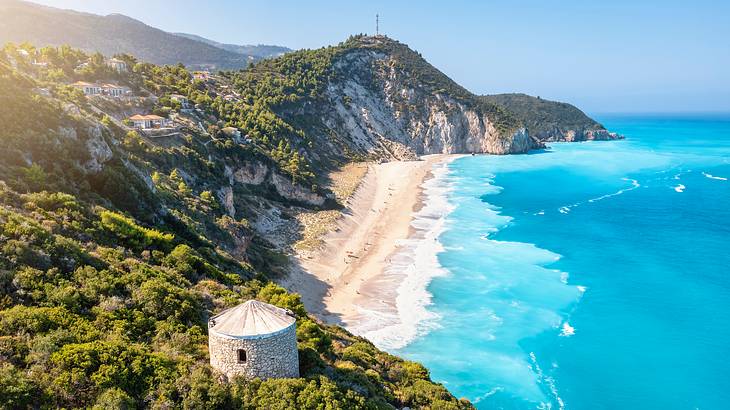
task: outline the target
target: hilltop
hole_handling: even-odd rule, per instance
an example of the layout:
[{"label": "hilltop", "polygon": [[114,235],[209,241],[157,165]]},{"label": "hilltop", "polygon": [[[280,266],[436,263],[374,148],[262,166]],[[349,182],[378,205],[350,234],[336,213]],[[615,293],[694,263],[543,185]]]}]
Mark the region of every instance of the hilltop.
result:
[{"label": "hilltop", "polygon": [[53,45],[58,46],[66,44],[90,52],[100,52],[106,55],[125,53],[133,54],[141,60],[157,64],[173,64],[182,63],[192,68],[205,69],[232,69],[245,68],[250,62],[278,55],[289,50],[281,47],[263,46],[240,46],[224,45],[198,36],[178,35],[149,26],[139,21],[120,14],[113,14],[104,16],[38,5],[33,3],[17,0],[0,0],[0,15],[5,16],[0,24],[0,45],[9,42],[29,42],[37,46]]}]

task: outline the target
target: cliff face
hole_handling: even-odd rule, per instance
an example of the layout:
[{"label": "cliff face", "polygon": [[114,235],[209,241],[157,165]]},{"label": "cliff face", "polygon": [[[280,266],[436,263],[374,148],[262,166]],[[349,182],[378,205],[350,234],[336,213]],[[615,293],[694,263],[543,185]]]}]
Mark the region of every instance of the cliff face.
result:
[{"label": "cliff face", "polygon": [[525,125],[529,131],[531,136],[542,142],[549,142],[564,141],[568,142],[594,140],[612,140],[624,138],[622,136],[607,130],[599,123],[589,117],[579,109],[571,104],[547,100],[523,94],[499,94],[495,95],[481,96],[481,100],[498,105],[508,111]]},{"label": "cliff face", "polygon": [[[542,145],[533,139],[520,122],[508,114],[482,102],[439,72],[406,46],[386,38],[370,37],[343,52],[333,61],[331,77],[324,94],[324,100],[295,112],[307,114],[321,134],[334,135],[348,151],[384,159],[414,159],[417,155],[443,153],[481,153],[500,154],[523,153]],[[424,71],[435,78],[425,78]]]}]

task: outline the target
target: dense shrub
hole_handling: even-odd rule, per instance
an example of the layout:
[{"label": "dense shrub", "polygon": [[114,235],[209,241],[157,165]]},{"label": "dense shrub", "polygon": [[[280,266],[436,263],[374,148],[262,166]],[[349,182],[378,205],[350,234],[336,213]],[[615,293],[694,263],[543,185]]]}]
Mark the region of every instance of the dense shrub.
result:
[{"label": "dense shrub", "polygon": [[162,249],[168,249],[172,244],[175,235],[161,232],[155,229],[145,228],[135,223],[133,219],[112,211],[102,211],[100,215],[101,217],[101,223],[103,227],[127,242],[129,246],[135,249],[142,249],[148,247],[156,247]]}]

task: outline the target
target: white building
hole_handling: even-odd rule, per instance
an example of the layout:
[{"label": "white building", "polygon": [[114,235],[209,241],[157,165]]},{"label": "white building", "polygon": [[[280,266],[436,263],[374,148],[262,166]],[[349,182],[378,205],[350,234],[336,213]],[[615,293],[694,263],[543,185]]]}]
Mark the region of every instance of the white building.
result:
[{"label": "white building", "polygon": [[168,126],[170,121],[165,118],[155,115],[142,115],[136,114],[128,119],[134,124],[134,127],[141,129],[147,129],[162,128]]},{"label": "white building", "polygon": [[115,58],[111,58],[106,61],[106,65],[114,69],[115,70],[120,73],[127,72],[128,68],[126,63],[122,60]]},{"label": "white building", "polygon": [[102,85],[102,90],[104,94],[113,97],[121,97],[127,94],[129,90],[125,87],[114,84],[108,83]]},{"label": "white building", "polygon": [[296,319],[290,311],[253,299],[223,312],[209,320],[209,349],[211,366],[225,374],[229,378],[239,375],[248,378],[290,378],[299,377],[299,366],[296,333]]},{"label": "white building", "polygon": [[100,95],[102,92],[102,87],[97,84],[90,83],[82,81],[78,81],[74,83],[73,82],[72,86],[83,91],[85,95],[89,96]]}]

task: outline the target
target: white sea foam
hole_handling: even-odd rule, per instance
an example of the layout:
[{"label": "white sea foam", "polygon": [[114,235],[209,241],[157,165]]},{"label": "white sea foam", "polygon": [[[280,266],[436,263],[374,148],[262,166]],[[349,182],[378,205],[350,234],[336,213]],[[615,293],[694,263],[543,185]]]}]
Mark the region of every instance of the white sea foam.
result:
[{"label": "white sea foam", "polygon": [[681,184],[680,184],[675,187],[674,188],[675,191],[679,193],[682,193],[686,189],[685,185]]},{"label": "white sea foam", "polygon": [[384,271],[385,276],[398,277],[399,283],[395,300],[395,312],[388,314],[375,310],[359,307],[362,320],[348,329],[354,333],[366,337],[379,347],[385,349],[397,349],[405,346],[417,337],[438,326],[438,315],[426,309],[431,303],[432,295],[427,291],[427,287],[434,277],[447,275],[448,271],[441,267],[436,256],[445,250],[438,238],[446,228],[447,222],[446,218],[454,208],[448,201],[447,194],[452,188],[448,178],[449,172],[447,164],[435,166],[432,171],[433,177],[422,185],[425,198],[422,208],[414,214],[411,225],[417,233],[411,238],[401,242],[398,252],[390,259],[390,264]]},{"label": "white sea foam", "polygon": [[586,201],[580,201],[573,204],[564,206],[559,208],[559,212],[563,214],[568,214],[572,209],[581,205],[585,203],[592,203],[596,202],[623,194],[641,187],[641,185],[638,180],[633,179],[624,177],[622,180],[631,182],[631,186],[627,188],[624,188],[612,193],[607,194],[594,198],[589,199]]},{"label": "white sea foam", "polygon": [[[543,371],[539,365],[536,356],[534,352],[530,352],[529,354],[532,364],[532,366],[539,379],[547,386],[551,394],[557,403],[560,410],[564,410],[565,404],[558,392],[557,386],[555,381],[553,377],[544,374]],[[552,403],[541,402],[538,408],[545,409],[552,409]]]},{"label": "white sea foam", "polygon": [[567,284],[568,282],[569,276],[568,272],[560,272],[560,279],[562,283]]},{"label": "white sea foam", "polygon": [[575,328],[571,326],[568,322],[564,322],[562,326],[562,330],[561,331],[560,336],[567,337],[571,336],[575,334]]},{"label": "white sea foam", "polygon": [[477,404],[483,400],[488,398],[499,392],[504,390],[504,388],[502,387],[495,387],[490,390],[484,394],[474,399],[472,403]]},{"label": "white sea foam", "polygon": [[579,285],[575,287],[582,293],[586,293],[584,292],[588,289],[586,288],[588,287]]},{"label": "white sea foam", "polygon": [[726,181],[729,179],[725,177],[715,176],[708,173],[702,172],[703,175],[708,178],[711,179],[717,180]]},{"label": "white sea foam", "polygon": [[591,203],[606,199],[612,197],[617,196],[622,194],[636,189],[641,186],[637,180],[629,178],[622,178],[622,180],[631,182],[632,186],[628,188],[622,189],[618,191],[613,193],[600,196],[600,197],[589,199],[588,202]]}]

